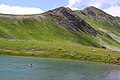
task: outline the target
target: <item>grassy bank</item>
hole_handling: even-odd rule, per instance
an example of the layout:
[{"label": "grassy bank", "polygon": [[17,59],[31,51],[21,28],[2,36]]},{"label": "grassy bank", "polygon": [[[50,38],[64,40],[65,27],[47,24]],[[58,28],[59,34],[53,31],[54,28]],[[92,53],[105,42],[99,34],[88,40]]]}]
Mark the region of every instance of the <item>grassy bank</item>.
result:
[{"label": "grassy bank", "polygon": [[[17,19],[7,18],[0,18],[0,55],[4,55],[21,56],[28,56],[41,57],[60,58],[69,59],[86,60],[90,61],[103,62],[112,63],[111,59],[114,58],[119,58],[120,56],[120,52],[112,51],[110,50],[100,49],[99,40],[95,37],[94,37],[87,33],[84,33],[82,30],[80,33],[76,33],[70,30],[55,23],[50,19],[49,18],[45,19],[42,19],[38,20],[33,18],[16,20]],[[99,25],[96,23],[95,25],[93,22],[96,22],[91,20],[92,21],[87,23],[93,23],[94,24],[91,24],[95,29],[99,29],[95,26]],[[117,33],[119,29],[114,28],[116,29],[110,28]],[[111,40],[105,36],[104,40],[109,41]],[[113,43],[113,41],[112,40],[111,44],[120,45],[117,43]],[[100,25],[103,26],[104,28],[104,25]],[[120,62],[116,63],[119,64],[119,63]]]},{"label": "grassy bank", "polygon": [[61,42],[48,42],[44,41],[28,40],[6,40],[0,39],[1,43],[0,44],[0,55],[4,55],[21,56],[27,56],[38,57],[55,58],[71,59],[84,60],[98,62],[112,63],[119,64],[120,64],[120,61],[116,62],[118,63],[112,61],[112,58],[119,58],[120,56],[120,52],[119,52],[108,50],[97,48],[85,46],[75,43],[65,41]]},{"label": "grassy bank", "polygon": [[20,56],[33,57],[48,58],[56,58],[67,59],[82,60],[88,61],[99,62],[109,63],[116,64],[120,64],[120,62],[113,62],[111,61],[112,57],[106,56],[108,55],[104,56],[96,55],[80,54],[76,54],[64,53],[58,52],[50,53],[52,52],[44,53],[36,53],[38,54],[34,53],[23,52],[15,51],[11,52],[13,51],[0,51],[0,55],[2,56],[3,55],[16,56]]}]

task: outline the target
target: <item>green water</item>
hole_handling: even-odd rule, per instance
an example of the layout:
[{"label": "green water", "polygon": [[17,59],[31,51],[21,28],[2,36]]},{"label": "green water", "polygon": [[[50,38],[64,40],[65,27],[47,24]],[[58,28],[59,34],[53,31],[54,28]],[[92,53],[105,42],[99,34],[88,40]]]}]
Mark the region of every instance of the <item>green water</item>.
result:
[{"label": "green water", "polygon": [[[98,63],[82,61],[72,60],[53,59],[33,58],[19,57],[1,56],[0,57],[0,80],[120,80],[120,66],[108,64]],[[33,64],[31,68],[30,64]]]}]

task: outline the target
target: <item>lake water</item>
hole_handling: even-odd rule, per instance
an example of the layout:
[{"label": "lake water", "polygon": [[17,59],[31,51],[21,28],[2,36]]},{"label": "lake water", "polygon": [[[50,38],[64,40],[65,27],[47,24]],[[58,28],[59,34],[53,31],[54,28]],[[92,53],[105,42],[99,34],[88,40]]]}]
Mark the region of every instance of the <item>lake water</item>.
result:
[{"label": "lake water", "polygon": [[[35,58],[19,57],[1,56],[0,56],[0,80],[120,80],[120,66],[116,65],[107,64],[101,63],[97,63],[84,61],[72,60],[54,59]],[[30,64],[33,64],[31,68]]]}]

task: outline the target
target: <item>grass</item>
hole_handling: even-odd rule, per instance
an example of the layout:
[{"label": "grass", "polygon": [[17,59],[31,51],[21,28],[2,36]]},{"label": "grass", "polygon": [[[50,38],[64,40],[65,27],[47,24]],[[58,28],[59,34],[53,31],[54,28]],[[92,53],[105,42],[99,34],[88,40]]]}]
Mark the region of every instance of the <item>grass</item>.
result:
[{"label": "grass", "polygon": [[[85,60],[101,62],[109,62],[109,59],[111,59],[112,57],[119,58],[120,56],[120,52],[112,51],[110,50],[100,49],[100,45],[98,43],[97,38],[94,37],[89,34],[82,32],[82,35],[69,30],[53,22],[50,18],[48,19],[42,19],[38,21],[37,19],[32,19],[34,18],[15,20],[17,19],[4,18],[0,18],[0,55],[4,55],[23,56],[29,56],[42,57],[61,58],[72,59]],[[90,21],[91,25],[98,25],[96,24],[92,24]],[[109,58],[108,57],[109,54],[112,56]],[[98,28],[95,26],[94,26],[94,27]],[[107,40],[106,37],[105,39]]]},{"label": "grass", "polygon": [[82,34],[85,36],[83,36],[78,33],[76,33],[65,28],[60,26],[55,23],[50,19],[44,20],[44,19],[39,21],[35,19],[31,18],[33,19],[26,19],[18,20],[6,18],[0,18],[0,37],[2,38],[9,39],[13,39],[30,40],[34,39],[32,40],[48,41],[52,42],[63,41],[69,41],[74,43],[78,43],[83,45],[90,46],[99,47],[99,44],[97,44],[97,40],[92,36],[88,34],[84,33]]},{"label": "grass", "polygon": [[[88,7],[96,14],[99,14],[104,13],[103,11],[92,6]],[[105,14],[106,14],[107,13],[105,13]]]},{"label": "grass", "polygon": [[120,47],[120,43],[116,41],[115,40],[110,38],[111,37],[105,36],[101,36],[101,39],[105,42],[111,45],[115,45],[116,47]]},{"label": "grass", "polygon": [[[104,29],[118,36],[120,35],[120,26],[113,26],[106,22],[102,20],[99,20],[94,17],[91,18],[89,14],[85,12],[86,16],[83,15],[78,13],[78,16],[88,22],[95,30],[99,31],[100,35],[99,36],[102,40],[112,46],[115,46],[120,48],[120,43],[118,42],[106,35],[103,35],[105,34],[98,29],[100,28]],[[90,8],[97,14],[102,12],[104,12],[91,6]]]},{"label": "grass", "polygon": [[[120,53],[115,51],[113,51],[102,49],[91,47],[89,47],[78,44],[64,41],[65,42],[53,42],[55,43],[51,42],[42,41],[30,40],[6,40],[0,39],[1,43],[0,44],[0,53],[1,55],[5,55],[22,56],[26,56],[43,57],[60,58],[69,59],[86,60],[90,61],[103,62],[109,62],[108,54],[109,55],[110,53],[112,59],[112,57],[118,58],[120,57]],[[93,51],[94,49],[95,51],[95,52]]]}]

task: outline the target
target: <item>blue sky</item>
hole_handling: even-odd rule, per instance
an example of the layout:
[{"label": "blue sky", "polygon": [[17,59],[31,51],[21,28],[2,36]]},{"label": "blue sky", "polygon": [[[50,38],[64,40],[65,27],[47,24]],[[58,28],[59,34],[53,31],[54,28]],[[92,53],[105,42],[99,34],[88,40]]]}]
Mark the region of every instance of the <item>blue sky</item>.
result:
[{"label": "blue sky", "polygon": [[44,11],[51,10],[49,9],[56,8],[62,6],[66,6],[68,2],[68,0],[0,0],[0,4],[2,4],[14,6],[28,7],[34,7],[42,9]]},{"label": "blue sky", "polygon": [[66,6],[68,2],[68,0],[0,0],[0,4],[2,4],[14,6],[28,7],[34,7],[42,9],[44,11],[45,11],[55,8],[62,6]]},{"label": "blue sky", "polygon": [[94,6],[105,11],[106,12],[114,16],[120,16],[120,0],[0,0],[0,13],[13,14],[35,14],[44,12],[49,10],[55,8],[62,6],[69,7],[74,10],[84,9],[86,7],[90,6]]}]

